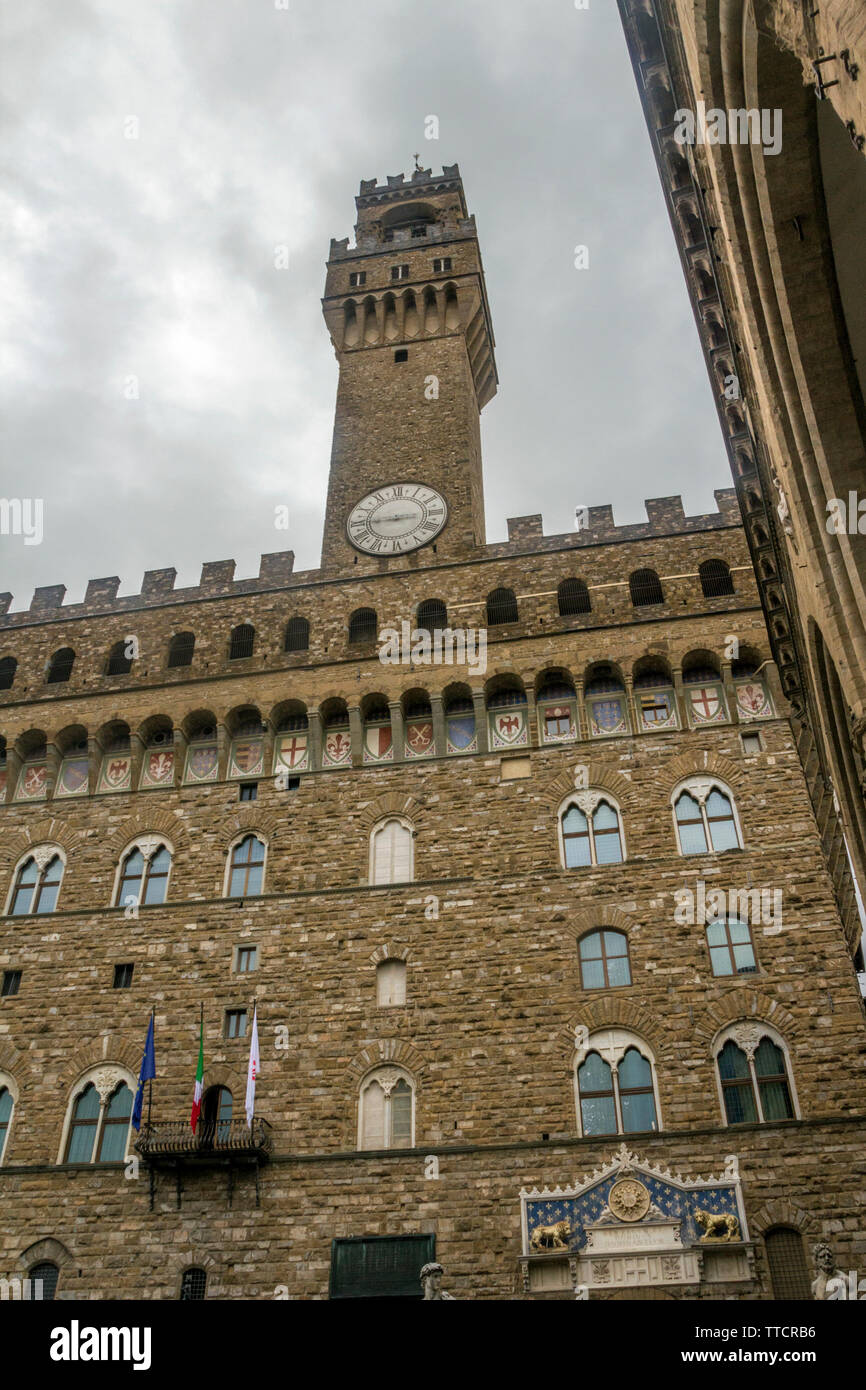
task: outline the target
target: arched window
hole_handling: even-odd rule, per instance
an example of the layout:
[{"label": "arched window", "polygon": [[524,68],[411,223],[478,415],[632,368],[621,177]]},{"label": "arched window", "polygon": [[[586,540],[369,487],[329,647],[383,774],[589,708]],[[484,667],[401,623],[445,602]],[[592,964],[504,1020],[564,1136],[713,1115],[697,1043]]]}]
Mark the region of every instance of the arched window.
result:
[{"label": "arched window", "polygon": [[589,791],[571,800],[560,813],[562,852],[561,857],[565,868],[576,868],[623,862],[625,857],[619,810],[611,798],[603,797],[600,793]]},{"label": "arched window", "polygon": [[488,626],[518,622],[518,611],[517,602],[513,590],[506,588],[498,588],[489,594],[486,603]]},{"label": "arched window", "polygon": [[585,701],[591,737],[606,737],[629,733],[629,727],[626,704],[626,696],[623,684],[613,671],[603,674],[598,674],[587,683],[585,690]]},{"label": "arched window", "polygon": [[576,578],[568,578],[560,583],[557,590],[559,615],[563,617],[575,616],[591,612],[591,602],[588,588],[583,580]]},{"label": "arched window", "polygon": [[70,679],[75,659],[75,651],[67,646],[55,652],[50,659],[46,679],[46,683],[64,683]]},{"label": "arched window", "polygon": [[206,1271],[200,1267],[190,1267],[183,1272],[181,1283],[179,1301],[197,1301],[204,1300],[206,1295],[207,1279]]},{"label": "arched window", "polygon": [[294,617],[287,622],[285,633],[284,649],[287,653],[309,650],[310,626],[309,621],[302,617]]},{"label": "arched window", "polygon": [[126,1156],[133,1100],[132,1090],[125,1080],[119,1080],[109,1094],[101,1094],[93,1080],[85,1080],[83,1089],[79,1089],[73,1098],[64,1159],[65,1163],[83,1163],[121,1161]]},{"label": "arched window", "polygon": [[106,669],[106,675],[112,676],[130,673],[132,667],[133,657],[127,654],[127,650],[131,643],[125,638],[113,644],[109,652]]},{"label": "arched window", "polygon": [[408,1074],[401,1069],[389,1066],[380,1068],[368,1076],[362,1084],[359,1097],[359,1149],[382,1149],[409,1148],[414,1147],[414,1086]]},{"label": "arched window", "polygon": [[4,1154],[14,1106],[13,1094],[7,1086],[0,1086],[0,1162],[2,1162]]},{"label": "arched window", "polygon": [[794,1228],[779,1226],[764,1233],[764,1240],[774,1300],[811,1301],[812,1297],[810,1272],[807,1264],[802,1234]]},{"label": "arched window", "polygon": [[757,968],[750,924],[730,915],[723,921],[713,921],[706,926],[706,936],[713,976],[723,977],[756,972]]},{"label": "arched window", "polygon": [[227,896],[233,898],[244,898],[259,895],[262,891],[265,857],[265,843],[254,834],[247,834],[231,849],[228,889]]},{"label": "arched window", "polygon": [[699,564],[699,575],[704,597],[711,598],[735,594],[734,588],[729,567],[725,561],[718,559],[712,559]]},{"label": "arched window", "polygon": [[727,1124],[778,1122],[796,1117],[785,1050],[778,1035],[765,1024],[734,1024],[722,1033],[716,1044],[716,1061],[724,1114]]},{"label": "arched window", "polygon": [[237,660],[251,657],[254,651],[255,629],[251,624],[243,623],[234,627],[231,632],[228,657],[229,660]]},{"label": "arched window", "polygon": [[578,947],[582,988],[587,989],[596,989],[626,986],[632,984],[627,938],[624,932],[604,929],[591,933],[581,938]]},{"label": "arched window", "polygon": [[8,689],[12,687],[14,680],[17,667],[17,662],[15,658],[10,656],[0,659],[0,689]]},{"label": "arched window", "polygon": [[584,1136],[623,1134],[655,1130],[659,1127],[656,1085],[652,1055],[642,1039],[624,1029],[608,1029],[591,1035],[576,1055],[576,1087],[580,1133]]},{"label": "arched window", "polygon": [[419,604],[416,616],[416,628],[432,633],[438,630],[444,631],[447,627],[447,611],[445,603],[438,599],[429,599]]},{"label": "arched window", "polygon": [[348,639],[350,643],[369,643],[375,641],[377,637],[378,627],[377,615],[375,610],[371,608],[361,608],[356,610],[351,614],[349,622]]},{"label": "arched window", "polygon": [[406,962],[399,959],[386,959],[378,964],[376,972],[377,1006],[384,1007],[403,1005],[406,1003]]},{"label": "arched window", "polygon": [[659,604],[664,603],[664,596],[660,580],[656,572],[650,569],[643,569],[634,572],[630,575],[629,582],[631,601],[635,607]]},{"label": "arched window", "polygon": [[12,915],[43,914],[55,911],[64,871],[64,862],[59,854],[41,851],[38,855],[31,855],[19,867],[15,880],[8,912]]},{"label": "arched window", "polygon": [[132,898],[135,906],[160,904],[165,901],[172,860],[171,853],[163,843],[155,845],[150,841],[132,848],[123,861],[116,898],[116,906],[131,906],[128,900]]},{"label": "arched window", "polygon": [[51,1261],[42,1261],[32,1266],[28,1271],[27,1277],[30,1282],[29,1295],[29,1301],[54,1301],[59,1277],[59,1267]]},{"label": "arched window", "polygon": [[217,1085],[208,1088],[203,1097],[202,1112],[202,1122],[197,1135],[199,1142],[203,1147],[228,1144],[231,1136],[231,1126],[233,1107],[233,1099],[231,1090],[225,1086]]},{"label": "arched window", "polygon": [[167,663],[168,668],[188,667],[192,662],[195,645],[195,634],[189,631],[185,631],[176,634],[170,639]]},{"label": "arched window", "polygon": [[370,880],[372,884],[387,884],[413,881],[414,873],[414,833],[408,822],[392,818],[380,822],[371,832],[370,853]]},{"label": "arched window", "polygon": [[695,777],[674,795],[675,822],[680,853],[684,855],[715,853],[741,848],[742,844],[733,800],[728,787]]}]

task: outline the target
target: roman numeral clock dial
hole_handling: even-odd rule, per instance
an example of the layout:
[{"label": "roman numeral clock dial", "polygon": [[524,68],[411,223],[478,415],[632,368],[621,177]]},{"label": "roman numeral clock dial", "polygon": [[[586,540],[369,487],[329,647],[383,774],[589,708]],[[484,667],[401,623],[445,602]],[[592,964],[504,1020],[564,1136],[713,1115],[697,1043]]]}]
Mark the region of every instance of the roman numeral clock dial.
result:
[{"label": "roman numeral clock dial", "polygon": [[443,529],[447,519],[447,506],[443,497],[429,486],[414,483],[385,485],[360,500],[352,510],[347,521],[347,534],[352,546],[367,554],[386,556],[407,553],[433,541]]}]

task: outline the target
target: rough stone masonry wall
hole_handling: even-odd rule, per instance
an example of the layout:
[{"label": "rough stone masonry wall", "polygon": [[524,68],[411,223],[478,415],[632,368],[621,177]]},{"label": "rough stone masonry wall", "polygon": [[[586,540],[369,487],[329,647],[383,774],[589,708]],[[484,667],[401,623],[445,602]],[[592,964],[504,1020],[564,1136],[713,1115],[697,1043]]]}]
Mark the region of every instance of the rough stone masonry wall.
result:
[{"label": "rough stone masonry wall", "polygon": [[[9,1272],[42,1242],[61,1242],[61,1291],[82,1296],[176,1296],[182,1267],[205,1262],[214,1296],[265,1297],[284,1284],[295,1297],[326,1297],[331,1238],[433,1229],[457,1291],[479,1297],[518,1297],[519,1187],[570,1182],[608,1157],[620,1141],[577,1140],[573,1071],[574,1026],[624,1025],[643,1035],[656,1056],[663,1132],[633,1140],[634,1149],[695,1177],[720,1171],[729,1152],[741,1155],[750,1221],[774,1210],[805,1232],[837,1237],[837,1253],[855,1266],[863,1248],[863,1014],[784,705],[767,667],[779,717],[762,725],[763,751],[745,757],[737,725],[530,750],[531,776],[503,783],[499,758],[487,755],[309,774],[291,794],[262,779],[256,803],[239,805],[234,783],[3,807],[1,897],[5,902],[12,866],[28,841],[59,837],[71,858],[58,911],[49,918],[4,919],[0,968],[22,968],[21,993],[0,1002],[0,1064],[21,1089],[0,1177],[4,1216],[1,1253]],[[262,1172],[260,1209],[249,1173],[240,1177],[229,1209],[225,1174],[187,1176],[180,1211],[171,1179],[160,1177],[156,1212],[149,1212],[147,1176],[128,1181],[120,1168],[56,1167],[68,1099],[83,1071],[105,1059],[137,1072],[148,1011],[156,1008],[155,1118],[185,1120],[189,1109],[199,1003],[206,1007],[206,1084],[228,1084],[241,1107],[248,1041],[222,1038],[223,1011],[248,1005],[254,990],[259,1001],[263,1066],[256,1111],[273,1125],[276,1159]],[[488,675],[511,670],[529,685],[547,665],[580,673],[591,660],[610,659],[626,669],[650,650],[678,663],[688,651],[707,648],[721,658],[728,633],[767,655],[750,572],[737,571],[734,598],[703,601],[694,574],[698,557],[722,553],[735,566],[744,556],[741,533],[733,529],[586,549],[582,572],[613,582],[645,562],[672,576],[662,615],[639,619],[623,605],[566,623],[555,618],[555,599],[525,599],[515,638],[492,645]],[[6,710],[8,731],[149,717],[252,703],[264,710],[292,695],[315,704],[327,695],[442,687],[462,670],[387,668],[375,659],[290,658],[298,667],[271,671],[261,652],[241,675],[180,672],[172,689],[161,671],[102,694],[95,670],[117,619],[89,618],[81,668],[90,687]],[[788,1042],[802,1122],[724,1130],[710,1051],[717,1030],[737,1018],[768,1018]],[[711,976],[701,928],[674,922],[674,890],[699,879],[726,887],[781,887],[783,931],[754,930],[759,973],[726,981]],[[557,857],[556,814],[580,761],[620,801],[629,858],[625,864],[564,872]],[[399,1061],[417,1080],[416,1152],[356,1157],[357,1090],[365,1071],[381,1057]],[[669,794],[682,776],[711,771],[735,791],[744,850],[686,860],[676,853]],[[176,848],[168,901],[129,920],[110,906],[118,857],[132,835],[148,829],[170,835]],[[449,603],[488,592],[494,571],[529,595],[572,572],[574,556],[540,552],[429,575],[433,594],[450,575]],[[417,826],[415,883],[367,888],[368,831],[379,815],[401,806]],[[581,989],[575,943],[582,932],[605,922],[627,931],[634,983],[603,993]],[[270,842],[264,897],[239,904],[221,898],[226,845],[240,827],[259,828]],[[407,1005],[376,1007],[375,963],[390,953],[407,959]],[[399,615],[428,593],[393,574],[368,582],[381,615]],[[226,599],[188,609],[189,624],[217,654],[230,621]],[[256,621],[274,643],[289,609],[280,594],[257,596]],[[243,979],[232,973],[233,948],[241,942],[260,946],[260,969]],[[153,649],[164,652],[175,610],[149,610]],[[60,646],[63,618],[15,638]],[[335,632],[355,602],[327,586]],[[132,990],[111,989],[114,963],[135,962]],[[440,1183],[423,1179],[423,1154],[441,1152]],[[287,1028],[288,1049],[276,1050],[276,1028]]]}]

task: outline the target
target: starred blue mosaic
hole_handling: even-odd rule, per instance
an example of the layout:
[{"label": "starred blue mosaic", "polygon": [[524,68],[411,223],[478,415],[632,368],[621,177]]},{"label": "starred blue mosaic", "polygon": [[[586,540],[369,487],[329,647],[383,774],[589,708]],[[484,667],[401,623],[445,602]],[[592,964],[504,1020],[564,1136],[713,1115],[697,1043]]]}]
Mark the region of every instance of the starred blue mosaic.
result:
[{"label": "starred blue mosaic", "polygon": [[[737,1191],[735,1182],[720,1182],[711,1186],[679,1186],[675,1183],[646,1172],[635,1165],[632,1171],[648,1190],[652,1204],[666,1217],[681,1222],[681,1238],[684,1246],[698,1242],[703,1232],[694,1220],[694,1213],[699,1210],[738,1216]],[[599,1220],[607,1205],[611,1187],[624,1176],[621,1172],[613,1172],[575,1197],[526,1198],[527,1227],[530,1239],[535,1228],[567,1221],[571,1230],[569,1249],[576,1252],[586,1243],[586,1226]]]}]

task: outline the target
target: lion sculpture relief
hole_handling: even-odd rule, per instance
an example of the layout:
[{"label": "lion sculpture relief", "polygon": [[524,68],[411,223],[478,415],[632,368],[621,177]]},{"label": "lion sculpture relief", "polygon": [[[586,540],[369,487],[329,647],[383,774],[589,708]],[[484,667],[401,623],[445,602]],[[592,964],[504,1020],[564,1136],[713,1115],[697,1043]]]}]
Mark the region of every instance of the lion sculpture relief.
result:
[{"label": "lion sculpture relief", "polygon": [[538,1251],[567,1248],[570,1231],[569,1221],[561,1221],[552,1225],[546,1226],[538,1226],[533,1230],[530,1241],[531,1250]]},{"label": "lion sculpture relief", "polygon": [[713,1214],[703,1210],[696,1210],[695,1215],[695,1221],[704,1230],[701,1241],[718,1240],[734,1240],[739,1238],[739,1225],[738,1218],[731,1214]]}]

